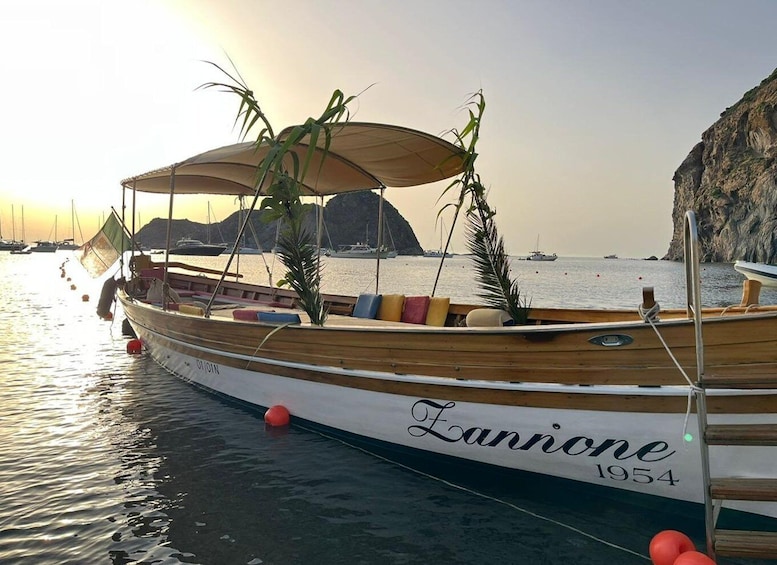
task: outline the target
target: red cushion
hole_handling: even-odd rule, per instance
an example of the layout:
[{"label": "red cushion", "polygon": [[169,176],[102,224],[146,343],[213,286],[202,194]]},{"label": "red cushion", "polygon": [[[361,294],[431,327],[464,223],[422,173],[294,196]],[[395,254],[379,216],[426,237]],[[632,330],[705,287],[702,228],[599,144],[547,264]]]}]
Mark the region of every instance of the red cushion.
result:
[{"label": "red cushion", "polygon": [[258,321],[257,315],[260,310],[252,309],[237,309],[233,311],[233,317],[235,320],[250,321]]},{"label": "red cushion", "polygon": [[419,324],[424,324],[426,320],[426,317],[430,302],[430,296],[410,296],[405,298],[404,307],[401,320],[403,322]]}]

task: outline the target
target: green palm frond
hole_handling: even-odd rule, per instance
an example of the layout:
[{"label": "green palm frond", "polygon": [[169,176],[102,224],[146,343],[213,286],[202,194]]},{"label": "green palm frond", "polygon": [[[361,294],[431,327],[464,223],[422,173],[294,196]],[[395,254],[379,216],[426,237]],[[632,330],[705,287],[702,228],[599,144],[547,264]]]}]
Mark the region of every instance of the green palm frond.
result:
[{"label": "green palm frond", "polygon": [[[350,111],[347,106],[355,97],[346,97],[340,90],[335,90],[324,111],[318,118],[309,118],[301,125],[293,127],[282,140],[275,136],[274,131],[253,93],[238,72],[230,74],[218,65],[209,63],[228,78],[228,82],[208,82],[199,87],[206,89],[213,88],[239,96],[240,104],[235,123],[240,125],[240,133],[244,138],[256,125],[261,125],[261,129],[254,143],[258,147],[267,147],[267,153],[255,172],[256,189],[255,204],[260,195],[259,190],[265,183],[265,179],[271,179],[260,208],[269,211],[262,217],[267,221],[277,220],[282,222],[283,230],[279,237],[279,258],[287,269],[284,282],[293,288],[299,296],[301,306],[309,316],[312,324],[323,325],[327,316],[320,290],[321,277],[318,253],[312,233],[303,227],[308,208],[302,202],[302,184],[317,152],[323,151],[322,167],[330,146],[333,127],[350,119]],[[292,149],[303,142],[309,146],[302,160]]]},{"label": "green palm frond", "polygon": [[517,324],[525,323],[528,317],[528,306],[519,289],[518,285],[511,277],[509,258],[505,252],[503,238],[498,235],[493,213],[487,206],[484,201],[480,201],[471,212],[467,214],[467,223],[465,227],[466,240],[476,271],[476,279],[480,288],[478,295],[490,307],[505,310]]},{"label": "green palm frond", "polygon": [[511,275],[509,258],[504,249],[503,239],[499,236],[494,217],[496,212],[489,207],[486,197],[486,191],[475,169],[475,162],[477,158],[476,145],[479,139],[480,126],[485,106],[485,99],[481,91],[471,96],[468,106],[469,121],[461,131],[453,130],[456,142],[464,151],[464,167],[461,176],[454,180],[444,189],[443,194],[453,191],[458,191],[458,196],[454,207],[457,215],[466,205],[466,242],[475,266],[480,292],[478,296],[484,300],[488,306],[504,310],[510,315],[517,324],[524,324],[528,317],[528,303],[522,295],[516,282]]}]

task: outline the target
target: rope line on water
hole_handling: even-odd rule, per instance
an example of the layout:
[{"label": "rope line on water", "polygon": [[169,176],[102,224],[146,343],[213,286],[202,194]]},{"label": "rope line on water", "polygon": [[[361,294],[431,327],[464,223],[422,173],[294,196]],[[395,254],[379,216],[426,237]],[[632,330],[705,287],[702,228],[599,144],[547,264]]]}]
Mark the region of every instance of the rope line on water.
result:
[{"label": "rope line on water", "polygon": [[614,543],[608,541],[570,525],[534,512],[507,501],[485,494],[414,468],[350,443],[340,438],[326,434],[318,430],[312,429],[295,423],[294,426],[309,432],[314,433],[329,440],[333,440],[376,458],[400,467],[416,474],[444,484],[450,487],[496,503],[501,504],[524,514],[547,522],[573,532],[601,544],[650,561],[650,557]]}]

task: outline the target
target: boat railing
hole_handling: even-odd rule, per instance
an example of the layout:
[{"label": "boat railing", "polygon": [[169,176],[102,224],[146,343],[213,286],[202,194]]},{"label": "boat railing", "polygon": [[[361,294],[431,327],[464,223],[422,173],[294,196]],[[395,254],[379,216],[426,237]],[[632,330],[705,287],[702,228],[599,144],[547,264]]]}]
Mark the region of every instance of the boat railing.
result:
[{"label": "boat railing", "polygon": [[701,458],[701,467],[704,490],[705,525],[707,550],[709,555],[714,558],[714,528],[716,520],[713,503],[710,494],[710,481],[709,448],[705,438],[707,425],[706,393],[703,387],[704,361],[702,319],[699,265],[699,240],[695,212],[687,211],[684,218],[684,260],[686,280],[687,308],[688,317],[693,319],[694,325],[696,356],[696,386],[694,391],[696,402]]},{"label": "boat railing", "polygon": [[705,378],[699,267],[699,246],[695,212],[687,211],[684,222],[684,255],[686,278],[688,315],[693,318],[695,331],[697,368],[696,383],[692,388],[695,395],[704,493],[704,506],[707,554],[713,559],[718,555],[773,559],[777,557],[777,531],[720,530],[715,527],[724,500],[735,500],[761,502],[777,501],[777,477],[710,477],[710,446],[777,446],[777,425],[757,422],[746,422],[734,424],[709,424],[706,397],[706,389],[711,388],[777,388],[777,378],[773,375],[749,380],[720,378],[716,375]]}]

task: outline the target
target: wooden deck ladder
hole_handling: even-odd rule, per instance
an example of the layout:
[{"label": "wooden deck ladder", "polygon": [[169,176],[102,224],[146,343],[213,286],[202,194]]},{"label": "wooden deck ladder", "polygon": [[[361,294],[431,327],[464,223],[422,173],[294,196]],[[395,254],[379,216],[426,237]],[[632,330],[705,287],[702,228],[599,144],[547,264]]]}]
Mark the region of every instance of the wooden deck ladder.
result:
[{"label": "wooden deck ladder", "polygon": [[716,555],[760,559],[777,559],[777,531],[720,530],[715,527],[723,500],[757,501],[766,502],[777,501],[777,464],[775,464],[775,478],[710,477],[709,446],[773,446],[777,462],[777,424],[744,423],[738,424],[708,424],[706,394],[708,389],[752,389],[777,388],[777,374],[745,380],[735,377],[705,376],[702,331],[699,267],[698,235],[694,212],[688,211],[685,216],[684,233],[684,243],[688,314],[694,321],[696,344],[697,377],[695,393],[705,495],[705,518],[707,553],[714,560]]}]

